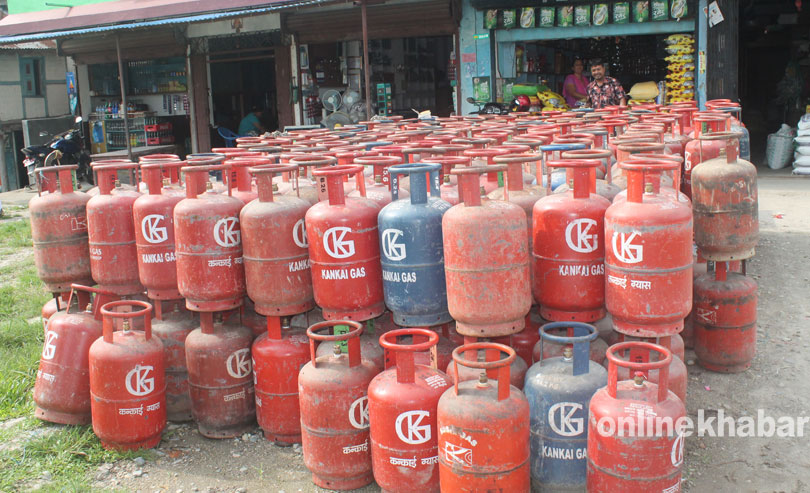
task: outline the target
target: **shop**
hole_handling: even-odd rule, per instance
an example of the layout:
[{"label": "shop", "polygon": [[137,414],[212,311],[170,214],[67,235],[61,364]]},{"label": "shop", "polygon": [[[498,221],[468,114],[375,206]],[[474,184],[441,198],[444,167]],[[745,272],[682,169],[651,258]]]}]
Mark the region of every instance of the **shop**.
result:
[{"label": "shop", "polygon": [[[530,7],[515,2],[500,0],[472,0],[464,3],[461,33],[461,51],[462,95],[479,100],[511,101],[514,84],[537,85],[539,89],[550,91],[539,98],[540,109],[548,109],[561,103],[565,78],[572,73],[574,59],[581,58],[585,63],[583,75],[589,77],[589,61],[599,58],[605,62],[607,74],[619,80],[627,94],[636,85],[639,101],[652,99],[668,102],[705,98],[701,87],[706,75],[705,64],[700,63],[701,43],[696,12],[699,6],[696,2],[679,0],[619,1],[589,3],[558,2]],[[474,111],[476,107],[465,102],[464,113]]]},{"label": "shop", "polygon": [[[429,1],[431,2],[369,4],[367,18],[369,45],[369,78],[374,112],[379,115],[415,116],[413,110],[428,111],[435,115],[446,116],[456,111],[456,85],[455,42],[459,17],[459,6],[453,1]],[[348,124],[366,119],[360,7],[342,8],[322,6],[315,10],[305,10],[284,16],[285,31],[295,35],[298,56],[296,60],[302,98],[299,120],[305,124]]]}]

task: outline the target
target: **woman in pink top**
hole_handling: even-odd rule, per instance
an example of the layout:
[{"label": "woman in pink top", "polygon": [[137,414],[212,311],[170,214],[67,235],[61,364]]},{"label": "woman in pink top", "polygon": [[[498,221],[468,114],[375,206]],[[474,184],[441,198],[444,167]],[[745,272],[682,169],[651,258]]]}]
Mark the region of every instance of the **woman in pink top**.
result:
[{"label": "woman in pink top", "polygon": [[581,58],[575,58],[573,65],[573,73],[568,75],[564,82],[563,95],[569,107],[573,108],[577,106],[577,102],[587,102],[587,87],[589,82],[586,76],[583,75],[584,64]]}]

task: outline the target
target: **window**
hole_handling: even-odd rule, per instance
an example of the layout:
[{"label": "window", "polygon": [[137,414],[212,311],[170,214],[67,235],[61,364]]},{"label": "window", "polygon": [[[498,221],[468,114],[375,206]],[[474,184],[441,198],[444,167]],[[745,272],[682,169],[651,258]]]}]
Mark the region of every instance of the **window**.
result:
[{"label": "window", "polygon": [[22,92],[24,97],[38,97],[43,96],[44,85],[42,79],[43,68],[44,63],[42,58],[29,58],[20,58]]}]

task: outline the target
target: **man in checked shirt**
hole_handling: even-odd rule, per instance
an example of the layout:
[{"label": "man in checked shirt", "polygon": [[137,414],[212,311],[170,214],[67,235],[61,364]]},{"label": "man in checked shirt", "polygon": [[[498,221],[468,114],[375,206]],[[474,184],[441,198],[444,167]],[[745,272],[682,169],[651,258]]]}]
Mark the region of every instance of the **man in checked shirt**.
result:
[{"label": "man in checked shirt", "polygon": [[620,83],[615,79],[605,75],[605,64],[601,59],[596,59],[591,62],[591,72],[593,79],[589,84],[587,88],[588,100],[590,107],[597,109],[607,106],[626,105],[626,95]]}]

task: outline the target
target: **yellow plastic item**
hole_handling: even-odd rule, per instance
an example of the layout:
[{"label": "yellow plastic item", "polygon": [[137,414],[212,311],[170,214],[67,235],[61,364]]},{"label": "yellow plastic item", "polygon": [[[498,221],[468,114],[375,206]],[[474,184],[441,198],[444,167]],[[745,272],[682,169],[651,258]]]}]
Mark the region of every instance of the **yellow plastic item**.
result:
[{"label": "yellow plastic item", "polygon": [[637,100],[651,100],[658,96],[659,93],[657,83],[653,81],[647,81],[634,84],[628,93],[631,98]]}]

